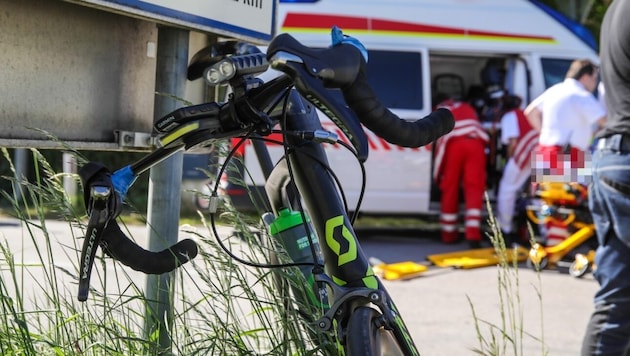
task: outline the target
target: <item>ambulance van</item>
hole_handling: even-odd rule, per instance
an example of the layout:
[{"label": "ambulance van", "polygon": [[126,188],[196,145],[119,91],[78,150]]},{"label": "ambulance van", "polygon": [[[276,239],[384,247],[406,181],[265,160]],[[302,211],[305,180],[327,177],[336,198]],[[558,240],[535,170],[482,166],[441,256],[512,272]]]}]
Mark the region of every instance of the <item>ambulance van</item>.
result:
[{"label": "ambulance van", "polygon": [[[442,93],[467,99],[475,104],[486,127],[495,139],[488,149],[488,190],[493,197],[504,163],[497,137],[500,129],[493,105],[504,90],[522,98],[524,106],[548,87],[562,80],[571,61],[586,57],[598,63],[596,42],[585,28],[534,0],[350,0],[280,1],[278,8],[277,19],[278,33],[290,33],[308,46],[325,48],[330,44],[330,30],[332,26],[339,26],[346,35],[356,37],[367,47],[369,54],[367,75],[379,98],[401,118],[414,121],[427,115],[432,109],[436,94]],[[367,130],[370,146],[369,158],[366,163],[365,195],[361,208],[361,213],[380,215],[434,215],[439,209],[439,191],[432,179],[433,149],[431,145],[416,149],[393,146]],[[326,144],[330,163],[341,182],[351,210],[358,200],[363,181],[360,168],[352,155],[339,145]],[[249,142],[243,149],[244,164],[248,172],[245,176],[250,189],[261,188],[263,176],[252,146]],[[230,184],[225,189],[237,207],[251,206],[248,195],[242,187]],[[344,136],[333,124],[321,115],[323,127]],[[281,147],[269,145],[274,163],[282,154]]]}]

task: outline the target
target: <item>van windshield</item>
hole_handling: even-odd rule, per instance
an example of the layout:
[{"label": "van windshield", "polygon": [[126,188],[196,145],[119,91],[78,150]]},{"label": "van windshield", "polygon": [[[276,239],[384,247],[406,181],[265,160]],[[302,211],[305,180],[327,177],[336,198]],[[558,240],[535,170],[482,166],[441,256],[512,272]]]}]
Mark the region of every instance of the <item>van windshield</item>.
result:
[{"label": "van windshield", "polygon": [[[392,109],[423,110],[422,71],[421,54],[416,52],[401,52],[369,50],[368,53],[367,74],[368,80],[376,95],[386,108]],[[340,102],[345,104],[342,97],[341,91],[337,89],[331,89],[334,97]]]},{"label": "van windshield", "polygon": [[422,73],[421,53],[413,52],[404,52],[382,51],[370,50],[368,59],[367,70],[368,80],[371,86],[375,91],[377,96],[386,107],[398,109],[423,110]]},{"label": "van windshield", "polygon": [[541,58],[541,64],[542,66],[545,84],[545,87],[548,88],[560,82],[564,81],[565,76],[573,60],[571,59],[545,58]]}]

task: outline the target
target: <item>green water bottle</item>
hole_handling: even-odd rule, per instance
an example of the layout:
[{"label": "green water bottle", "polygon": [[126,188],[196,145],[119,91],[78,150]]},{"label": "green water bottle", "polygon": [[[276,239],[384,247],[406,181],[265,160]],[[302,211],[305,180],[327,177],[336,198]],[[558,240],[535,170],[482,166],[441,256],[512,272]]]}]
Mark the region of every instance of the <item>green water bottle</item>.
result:
[{"label": "green water bottle", "polygon": [[[304,221],[301,213],[297,211],[293,211],[288,208],[283,208],[278,212],[278,216],[273,219],[273,214],[267,213],[263,218],[268,225],[270,234],[276,239],[281,242],[287,253],[294,263],[304,263],[306,264],[298,267],[311,287],[312,293],[308,293],[314,303],[327,305],[328,301],[326,288],[318,288],[315,283],[312,271],[314,266],[306,263],[315,264],[310,245],[312,243],[316,252],[318,264],[323,264],[323,260],[321,256],[321,250],[316,236],[308,235],[306,229]],[[313,229],[310,223],[310,219],[306,216],[306,223],[311,233]]]}]

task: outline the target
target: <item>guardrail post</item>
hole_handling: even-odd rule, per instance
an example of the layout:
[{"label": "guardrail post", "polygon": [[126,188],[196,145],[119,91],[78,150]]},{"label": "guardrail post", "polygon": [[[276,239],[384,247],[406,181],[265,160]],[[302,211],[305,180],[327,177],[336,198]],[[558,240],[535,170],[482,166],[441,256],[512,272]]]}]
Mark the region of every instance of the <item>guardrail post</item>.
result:
[{"label": "guardrail post", "polygon": [[[153,251],[160,251],[175,243],[178,239],[182,175],[183,153],[179,152],[150,169],[148,216],[148,248]],[[184,98],[188,57],[189,31],[165,26],[158,26],[158,37],[156,75],[156,92],[169,95],[155,95],[154,116],[155,120],[183,105],[175,98]],[[145,337],[159,343],[159,350],[151,350],[150,354],[170,354],[171,344],[173,286],[175,274],[171,273],[147,276],[146,286]]]}]

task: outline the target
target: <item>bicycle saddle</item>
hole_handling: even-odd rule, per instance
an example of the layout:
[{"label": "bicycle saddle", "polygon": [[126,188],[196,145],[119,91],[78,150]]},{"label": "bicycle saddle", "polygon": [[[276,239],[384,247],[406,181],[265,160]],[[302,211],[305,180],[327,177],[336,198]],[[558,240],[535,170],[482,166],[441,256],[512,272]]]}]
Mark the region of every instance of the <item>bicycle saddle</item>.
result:
[{"label": "bicycle saddle", "polygon": [[270,44],[267,51],[268,59],[278,52],[285,52],[299,57],[307,68],[309,73],[323,80],[324,85],[328,88],[338,88],[342,89],[352,84],[355,80],[359,72],[361,64],[361,53],[354,46],[346,44],[342,44],[323,49],[316,49],[307,47],[303,45],[290,35],[285,33],[277,36]]}]

